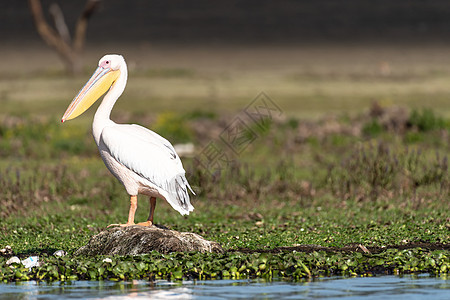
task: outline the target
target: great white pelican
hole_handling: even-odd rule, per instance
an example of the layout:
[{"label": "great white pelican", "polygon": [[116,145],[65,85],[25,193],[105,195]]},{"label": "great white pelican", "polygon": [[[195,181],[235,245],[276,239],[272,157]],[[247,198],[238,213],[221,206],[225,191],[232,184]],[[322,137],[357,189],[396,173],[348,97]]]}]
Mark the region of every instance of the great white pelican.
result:
[{"label": "great white pelican", "polygon": [[125,226],[135,225],[134,218],[137,207],[137,194],[149,195],[150,203],[150,213],[147,221],[137,224],[144,226],[152,226],[157,197],[164,199],[176,210],[183,215],[188,215],[194,208],[190,202],[188,189],[194,194],[185,176],[185,171],[180,159],[171,143],[153,131],[135,124],[117,124],[110,119],[110,114],[115,103],[125,89],[128,74],[126,62],[121,55],[106,55],[100,59],[97,68],[92,76],[79,92],[70,104],[62,118],[62,122],[73,119],[85,112],[96,100],[106,93],[95,114],[92,127],[93,135],[101,156],[107,168],[124,186],[130,197],[130,206],[128,220],[126,224],[112,224],[107,227],[116,225]]}]

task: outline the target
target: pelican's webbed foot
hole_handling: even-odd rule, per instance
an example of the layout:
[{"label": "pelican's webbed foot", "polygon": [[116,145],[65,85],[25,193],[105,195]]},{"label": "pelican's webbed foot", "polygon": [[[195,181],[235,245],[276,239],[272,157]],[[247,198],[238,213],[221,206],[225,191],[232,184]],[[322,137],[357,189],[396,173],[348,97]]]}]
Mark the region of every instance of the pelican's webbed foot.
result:
[{"label": "pelican's webbed foot", "polygon": [[153,225],[152,221],[148,221],[150,220],[147,221],[138,223],[137,225],[142,226],[149,227],[153,226]]},{"label": "pelican's webbed foot", "polygon": [[123,227],[131,226],[136,225],[134,222],[133,223],[119,224],[111,224],[107,226],[107,228],[114,227],[118,226]]}]

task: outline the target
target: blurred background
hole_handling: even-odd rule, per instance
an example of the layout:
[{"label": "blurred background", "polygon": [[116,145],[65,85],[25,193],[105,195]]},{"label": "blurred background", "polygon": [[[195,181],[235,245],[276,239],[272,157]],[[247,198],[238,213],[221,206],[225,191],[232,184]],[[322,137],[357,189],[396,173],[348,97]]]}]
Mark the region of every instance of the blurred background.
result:
[{"label": "blurred background", "polygon": [[[305,43],[316,41],[334,42],[365,41],[415,41],[420,42],[433,40],[438,41],[448,36],[450,29],[448,18],[450,11],[448,2],[443,0],[429,1],[411,0],[393,1],[365,1],[349,0],[287,1],[251,0],[211,1],[201,0],[191,1],[173,0],[164,2],[152,0],[148,1],[136,0],[129,1],[111,0],[103,0],[98,8],[89,26],[89,41],[98,43],[123,41],[137,43],[161,42],[208,43],[252,43],[273,44],[290,42]],[[21,39],[36,40],[33,24],[27,1],[1,1],[2,35],[11,40]],[[73,25],[77,20],[87,1],[61,1],[41,0],[44,11],[49,19],[48,9],[53,3],[57,3],[63,12],[68,25]]]},{"label": "blurred background", "polygon": [[[264,91],[290,116],[305,118],[315,118],[326,113],[355,113],[367,109],[373,101],[386,105],[425,106],[437,108],[442,115],[449,116],[450,74],[449,42],[450,28],[450,4],[446,1],[426,1],[416,0],[390,1],[327,0],[309,1],[121,1],[117,0],[97,1],[87,25],[85,45],[78,55],[80,72],[74,77],[68,77],[70,72],[59,54],[44,42],[37,32],[28,1],[6,1],[0,2],[0,29],[2,62],[0,66],[0,101],[3,113],[63,114],[66,106],[94,69],[99,58],[108,53],[119,53],[125,55],[130,71],[129,83],[122,100],[118,102],[116,111],[132,113],[144,109],[156,113],[169,110],[184,111],[199,109],[213,110],[223,114],[242,110],[259,92]],[[77,22],[89,1],[52,1],[42,0],[43,17],[50,27],[55,28],[51,5],[57,3],[68,29],[72,44]]]},{"label": "blurred background", "polygon": [[[0,2],[0,194],[0,217],[27,211],[23,207],[39,207],[48,201],[56,212],[70,210],[95,219],[101,209],[104,222],[114,223],[128,210],[128,200],[124,190],[103,165],[91,134],[91,122],[97,104],[77,119],[61,125],[60,119],[70,102],[94,71],[100,58],[106,53],[119,53],[125,57],[129,70],[128,85],[112,112],[112,119],[120,123],[137,123],[152,129],[175,144],[189,144],[188,151],[182,154],[188,178],[197,194],[194,206],[203,212],[211,201],[223,204],[235,203],[237,211],[246,203],[253,209],[265,199],[286,204],[290,199],[298,209],[331,204],[341,209],[347,199],[371,203],[375,201],[384,209],[395,203],[417,207],[424,204],[442,205],[449,195],[448,166],[450,114],[450,2],[414,0],[389,1],[335,0],[298,1],[235,0],[227,1],[163,1],[115,0],[93,1],[6,0]],[[249,124],[246,147],[238,156],[224,144],[222,139],[235,116],[244,117],[243,112],[262,91],[281,111],[263,131],[254,123]],[[230,173],[222,178],[202,174],[201,168],[195,160],[210,142],[215,142],[231,155]],[[166,206],[166,217],[183,219]],[[143,219],[146,212],[144,208],[138,212]]]}]

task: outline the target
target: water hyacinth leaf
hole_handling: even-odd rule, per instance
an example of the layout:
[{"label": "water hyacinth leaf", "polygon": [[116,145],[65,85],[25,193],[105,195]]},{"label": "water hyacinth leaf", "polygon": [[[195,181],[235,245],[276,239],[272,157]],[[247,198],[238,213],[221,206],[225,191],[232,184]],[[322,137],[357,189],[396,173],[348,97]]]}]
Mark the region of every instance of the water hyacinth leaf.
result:
[{"label": "water hyacinth leaf", "polygon": [[136,264],[136,267],[140,272],[148,269],[148,265],[143,262],[140,262]]}]

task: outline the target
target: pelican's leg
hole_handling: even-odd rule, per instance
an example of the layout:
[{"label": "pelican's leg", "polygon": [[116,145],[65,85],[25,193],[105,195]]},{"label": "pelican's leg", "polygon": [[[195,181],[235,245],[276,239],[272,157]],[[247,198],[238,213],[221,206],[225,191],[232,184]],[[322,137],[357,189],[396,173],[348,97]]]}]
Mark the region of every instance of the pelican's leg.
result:
[{"label": "pelican's leg", "polygon": [[150,213],[147,221],[145,222],[138,223],[138,225],[145,226],[152,226],[153,224],[154,211],[156,206],[156,198],[154,197],[150,197]]},{"label": "pelican's leg", "polygon": [[137,195],[134,195],[130,197],[130,206],[128,220],[126,224],[111,224],[108,226],[107,227],[115,226],[119,226],[123,227],[128,226],[135,225],[134,220],[135,213],[137,208]]}]

